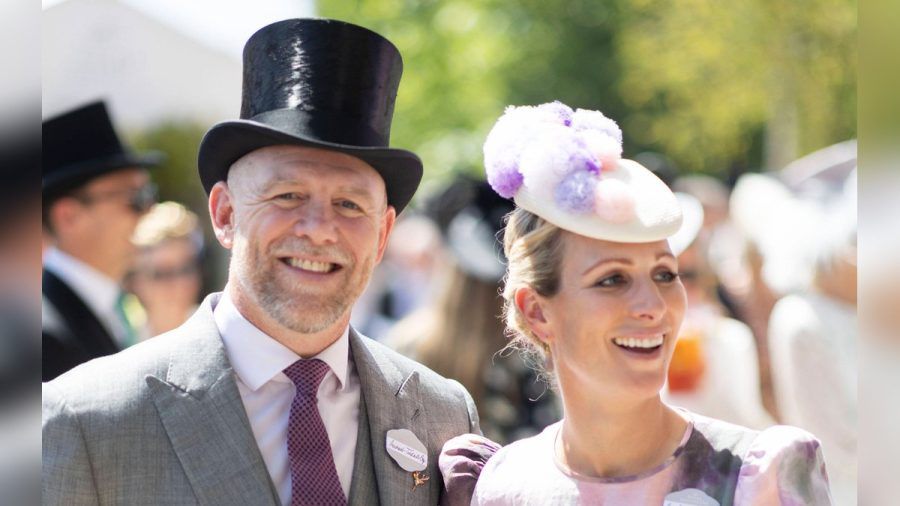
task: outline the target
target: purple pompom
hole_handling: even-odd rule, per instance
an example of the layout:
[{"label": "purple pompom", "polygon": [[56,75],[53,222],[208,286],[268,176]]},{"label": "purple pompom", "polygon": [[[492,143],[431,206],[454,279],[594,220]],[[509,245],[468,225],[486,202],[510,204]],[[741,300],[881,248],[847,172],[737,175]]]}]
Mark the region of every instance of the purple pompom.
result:
[{"label": "purple pompom", "polygon": [[595,190],[598,180],[595,174],[588,171],[580,170],[576,170],[566,176],[557,186],[555,190],[555,201],[564,211],[580,214],[584,214],[593,212],[595,199]]},{"label": "purple pompom", "polygon": [[487,179],[492,188],[502,197],[507,198],[513,198],[519,188],[523,182],[523,175],[513,166],[504,167],[494,166],[493,170],[487,171]]},{"label": "purple pompom", "polygon": [[559,123],[566,126],[570,126],[571,124],[574,111],[568,106],[559,101],[553,101],[553,102],[542,104],[535,108],[546,113],[555,119]]},{"label": "purple pompom", "polygon": [[576,135],[573,139],[574,144],[578,149],[570,149],[569,165],[575,170],[582,169],[599,176],[602,166],[600,160],[595,156],[591,150],[591,146],[580,135]]}]

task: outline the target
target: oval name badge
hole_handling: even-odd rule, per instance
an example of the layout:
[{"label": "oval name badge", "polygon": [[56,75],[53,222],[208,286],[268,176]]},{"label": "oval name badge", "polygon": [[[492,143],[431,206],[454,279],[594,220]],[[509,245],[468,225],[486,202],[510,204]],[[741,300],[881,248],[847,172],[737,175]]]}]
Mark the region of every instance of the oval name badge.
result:
[{"label": "oval name badge", "polygon": [[671,493],[666,496],[664,500],[663,506],[720,506],[720,503],[701,490],[693,488],[683,489],[683,490]]},{"label": "oval name badge", "polygon": [[427,465],[427,450],[424,444],[408,429],[395,429],[387,431],[386,442],[386,448],[389,455],[397,462],[400,467],[409,472],[421,471],[426,469]]}]

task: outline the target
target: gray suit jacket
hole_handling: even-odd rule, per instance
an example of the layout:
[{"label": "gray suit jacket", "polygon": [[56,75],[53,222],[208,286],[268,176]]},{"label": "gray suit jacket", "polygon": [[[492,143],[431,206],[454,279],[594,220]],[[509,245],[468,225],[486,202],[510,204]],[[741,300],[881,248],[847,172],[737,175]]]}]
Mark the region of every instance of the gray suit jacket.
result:
[{"label": "gray suit jacket", "polygon": [[[42,498],[44,504],[149,504],[271,505],[280,503],[253,435],[212,311],[219,294],[212,294],[182,327],[119,353],[83,364],[43,386],[43,447]],[[361,382],[360,422],[349,502],[353,504],[413,505],[438,503],[443,486],[436,460],[446,439],[468,432],[479,432],[477,414],[471,397],[459,383],[449,380],[350,329],[350,348]],[[386,431],[405,427],[415,433],[428,449],[427,483],[413,490],[413,478],[386,453]]]}]

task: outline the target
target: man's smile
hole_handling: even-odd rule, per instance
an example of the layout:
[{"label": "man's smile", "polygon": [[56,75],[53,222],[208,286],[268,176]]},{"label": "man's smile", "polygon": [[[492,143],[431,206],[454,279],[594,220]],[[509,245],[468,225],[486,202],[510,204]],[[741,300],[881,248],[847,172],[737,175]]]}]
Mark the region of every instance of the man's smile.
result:
[{"label": "man's smile", "polygon": [[342,268],[341,265],[333,262],[295,257],[282,257],[278,259],[283,263],[295,269],[307,272],[322,274],[328,274],[336,271]]}]

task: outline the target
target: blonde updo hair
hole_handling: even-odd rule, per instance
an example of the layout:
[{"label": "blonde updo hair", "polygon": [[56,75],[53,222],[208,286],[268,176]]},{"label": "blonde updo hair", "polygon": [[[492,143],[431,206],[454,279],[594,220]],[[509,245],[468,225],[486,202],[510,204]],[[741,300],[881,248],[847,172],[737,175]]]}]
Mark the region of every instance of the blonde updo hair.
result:
[{"label": "blonde updo hair", "polygon": [[132,237],[132,242],[141,249],[150,249],[168,240],[186,239],[190,241],[199,251],[203,246],[203,236],[198,223],[198,216],[180,203],[169,201],[156,204],[139,222]]},{"label": "blonde updo hair", "polygon": [[506,325],[506,331],[510,341],[504,349],[519,350],[536,370],[541,378],[551,383],[553,365],[549,347],[536,336],[515,303],[515,293],[519,288],[530,287],[542,297],[553,297],[560,289],[560,270],[563,254],[562,229],[538,216],[521,208],[517,208],[508,215],[504,235],[504,249],[507,260],[507,272],[502,295],[504,299],[503,315]]}]

